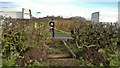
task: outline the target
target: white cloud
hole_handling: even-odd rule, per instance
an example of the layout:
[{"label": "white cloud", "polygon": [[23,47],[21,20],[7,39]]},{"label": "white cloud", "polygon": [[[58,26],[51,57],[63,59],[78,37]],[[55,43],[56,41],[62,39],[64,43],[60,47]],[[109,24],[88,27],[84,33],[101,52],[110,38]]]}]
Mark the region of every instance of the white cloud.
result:
[{"label": "white cloud", "polygon": [[100,21],[103,22],[114,22],[118,21],[118,13],[116,12],[101,12],[100,17]]},{"label": "white cloud", "polygon": [[43,17],[49,15],[53,15],[58,16],[58,15],[66,17],[69,16],[67,17],[74,16],[80,16],[84,17],[88,19],[91,19],[91,15],[93,12],[100,11],[101,17],[100,16],[100,21],[107,21],[105,22],[110,21],[114,22],[112,21],[117,21],[117,14],[118,16],[116,9],[115,11],[111,11],[111,9],[109,9],[109,10],[103,7],[104,8],[99,7],[101,8],[86,8],[78,6],[74,6],[66,4],[66,3],[71,2],[118,2],[118,0],[98,0],[100,1],[96,0],[90,0],[92,1],[88,0],[3,0],[1,1],[8,2],[15,2],[17,4],[21,5],[21,8],[27,8],[32,10],[32,14],[35,16],[37,16],[37,12],[41,12],[40,17]]},{"label": "white cloud", "polygon": [[[40,5],[37,4],[33,5],[35,4],[32,5],[28,5],[27,8],[32,8],[30,9],[35,10],[41,12],[41,16],[53,15],[57,16],[60,15],[61,17],[61,15],[65,17],[67,16],[71,17],[69,16],[84,16],[89,13],[86,11],[83,12],[84,8],[80,7],[73,6],[63,5],[64,4],[60,5],[48,4],[38,4]],[[82,10],[82,11],[81,12],[81,10]],[[85,12],[86,12],[86,13],[85,14]]]},{"label": "white cloud", "polygon": [[118,2],[120,0],[34,0],[34,1],[47,2],[51,3],[52,1],[52,3],[55,2]]},{"label": "white cloud", "polygon": [[23,4],[24,7],[32,9],[34,17],[35,15],[36,17],[36,13],[34,12],[41,12],[40,17],[44,17],[48,15],[53,15],[58,16],[59,15],[65,17],[76,16],[80,16],[84,17],[88,19],[91,19],[91,14],[94,12],[99,11],[100,13],[100,21],[103,22],[116,22],[117,21],[117,17],[118,13],[117,15],[117,10],[113,10],[109,9],[109,10],[103,7],[104,8],[86,8],[78,6],[74,6],[63,4],[59,3],[61,4],[57,3],[58,4],[60,5],[58,5],[50,3],[42,3],[38,4],[32,3],[29,2],[29,4],[23,3],[24,5]]}]

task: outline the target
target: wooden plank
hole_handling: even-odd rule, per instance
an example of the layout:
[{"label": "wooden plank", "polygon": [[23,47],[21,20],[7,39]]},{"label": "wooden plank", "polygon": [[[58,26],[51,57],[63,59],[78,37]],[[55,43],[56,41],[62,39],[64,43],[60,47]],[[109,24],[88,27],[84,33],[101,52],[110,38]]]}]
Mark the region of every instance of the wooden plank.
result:
[{"label": "wooden plank", "polygon": [[76,58],[76,56],[73,51],[72,51],[64,40],[61,41],[64,43],[64,44],[68,49],[74,58]]},{"label": "wooden plank", "polygon": [[48,54],[47,57],[48,59],[52,59],[63,58],[68,58],[73,57],[69,54]]},{"label": "wooden plank", "polygon": [[[73,58],[62,58],[58,59],[47,59],[49,66],[77,66],[79,65],[79,61],[77,59]],[[74,68],[75,67],[73,67],[73,68]]]}]

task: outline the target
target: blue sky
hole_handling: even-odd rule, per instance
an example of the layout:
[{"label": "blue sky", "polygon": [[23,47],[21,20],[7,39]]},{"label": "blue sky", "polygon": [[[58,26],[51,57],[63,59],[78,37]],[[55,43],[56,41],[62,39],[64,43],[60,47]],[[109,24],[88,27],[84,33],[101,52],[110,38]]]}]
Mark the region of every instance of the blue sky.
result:
[{"label": "blue sky", "polygon": [[[100,13],[101,18],[99,19],[102,21],[109,22],[113,22],[117,21],[118,10],[118,6],[117,2],[120,0],[99,0],[101,1],[93,0],[3,0],[1,1],[2,3],[2,7],[11,7],[16,8],[14,7],[19,8],[27,8],[32,10],[32,12],[33,16],[38,17],[36,16],[44,17],[48,15],[61,16],[66,17],[77,16],[81,16],[87,18],[85,19],[89,19],[91,18],[91,14],[94,12],[95,12],[99,11]],[[37,15],[37,12],[41,12],[41,14]]]}]

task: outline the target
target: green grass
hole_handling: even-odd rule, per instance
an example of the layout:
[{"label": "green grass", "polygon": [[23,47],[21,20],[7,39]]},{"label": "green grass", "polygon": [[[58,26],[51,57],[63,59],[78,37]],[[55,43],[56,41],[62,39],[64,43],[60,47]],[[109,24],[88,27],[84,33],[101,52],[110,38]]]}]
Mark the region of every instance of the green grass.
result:
[{"label": "green grass", "polygon": [[82,50],[82,48],[78,48],[75,44],[68,44],[68,45],[73,52],[78,52]]},{"label": "green grass", "polygon": [[55,32],[59,34],[70,34],[72,33],[61,30],[55,28]]},{"label": "green grass", "polygon": [[109,55],[108,61],[109,59],[110,63],[110,66],[120,66],[120,59],[119,55]]},{"label": "green grass", "polygon": [[64,32],[63,32],[55,31],[56,34],[68,34]]}]

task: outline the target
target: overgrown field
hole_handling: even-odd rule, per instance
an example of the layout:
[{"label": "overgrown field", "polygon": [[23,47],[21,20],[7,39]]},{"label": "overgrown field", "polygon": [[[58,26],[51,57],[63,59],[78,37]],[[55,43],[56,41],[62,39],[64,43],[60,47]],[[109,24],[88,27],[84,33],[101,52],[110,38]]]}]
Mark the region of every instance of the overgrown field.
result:
[{"label": "overgrown field", "polygon": [[[78,64],[80,64],[77,66],[120,66],[120,26],[119,28],[117,24],[102,24],[104,23],[93,24],[90,22],[85,20],[65,19],[56,19],[54,20],[56,24],[55,28],[64,32],[68,32],[71,34],[73,39],[69,39],[66,41],[71,50],[75,53],[77,57],[74,59],[78,59],[79,60]],[[4,19],[3,26],[3,31],[1,37],[2,41],[2,52],[3,66],[49,66],[49,64],[47,60],[46,61],[48,52],[50,49],[49,46],[48,45],[52,42],[53,42],[52,45],[57,46],[50,50],[53,50],[54,51],[59,50],[60,45],[64,45],[60,42],[58,43],[51,40],[50,35],[50,28],[48,24],[48,23],[50,19],[33,19],[29,20],[23,19]],[[64,47],[63,50],[66,50]],[[57,45],[59,45],[59,46],[58,48]]]}]

